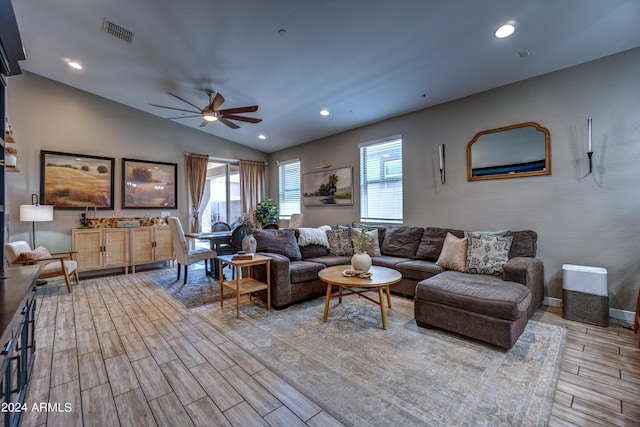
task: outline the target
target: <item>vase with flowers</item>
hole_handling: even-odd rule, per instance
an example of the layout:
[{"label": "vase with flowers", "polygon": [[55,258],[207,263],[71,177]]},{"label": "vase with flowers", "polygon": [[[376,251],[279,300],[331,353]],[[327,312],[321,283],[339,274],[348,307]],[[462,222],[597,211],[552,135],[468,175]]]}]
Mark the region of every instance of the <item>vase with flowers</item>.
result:
[{"label": "vase with flowers", "polygon": [[368,234],[366,227],[365,227],[360,230],[356,230],[356,232],[352,234],[352,242],[354,253],[351,260],[352,269],[360,271],[368,271],[372,264],[371,258],[365,249],[372,244],[373,239],[372,235]]},{"label": "vase with flowers", "polygon": [[257,242],[253,236],[253,233],[257,227],[254,221],[245,214],[247,213],[242,213],[240,217],[237,220],[237,226],[240,230],[243,236],[241,247],[242,245],[242,250],[248,253],[255,253],[257,246]]}]

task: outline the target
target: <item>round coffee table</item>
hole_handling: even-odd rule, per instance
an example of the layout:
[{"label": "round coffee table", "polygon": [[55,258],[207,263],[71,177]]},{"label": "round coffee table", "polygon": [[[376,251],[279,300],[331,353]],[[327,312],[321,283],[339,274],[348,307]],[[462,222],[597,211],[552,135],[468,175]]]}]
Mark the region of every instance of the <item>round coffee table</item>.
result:
[{"label": "round coffee table", "polygon": [[[356,294],[380,306],[382,321],[382,326],[386,331],[386,316],[384,307],[383,288],[386,292],[388,307],[391,308],[391,302],[389,285],[399,282],[403,276],[397,271],[389,268],[378,266],[372,266],[369,271],[373,275],[368,278],[350,277],[343,275],[343,271],[352,269],[351,265],[340,265],[323,269],[318,273],[318,277],[323,281],[327,283],[327,289],[323,321],[327,321],[330,302],[331,298],[337,296],[340,304],[343,296]],[[364,294],[364,292],[372,291],[377,288],[379,300],[377,301]],[[339,291],[338,295],[332,295],[333,285],[338,286]],[[343,293],[343,288],[346,288],[351,292]]]}]

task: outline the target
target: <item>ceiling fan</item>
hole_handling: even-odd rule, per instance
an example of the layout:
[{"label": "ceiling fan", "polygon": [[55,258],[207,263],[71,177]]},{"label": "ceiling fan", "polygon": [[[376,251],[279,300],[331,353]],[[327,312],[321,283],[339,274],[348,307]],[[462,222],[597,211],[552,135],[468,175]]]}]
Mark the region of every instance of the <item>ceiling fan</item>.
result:
[{"label": "ceiling fan", "polygon": [[188,104],[196,109],[195,111],[187,109],[166,106],[150,103],[149,105],[162,108],[193,113],[193,115],[185,115],[174,117],[169,117],[170,120],[198,117],[202,117],[203,121],[199,127],[204,127],[210,122],[218,121],[235,130],[240,127],[230,120],[252,123],[260,123],[262,119],[240,116],[236,114],[243,113],[254,112],[258,110],[258,105],[226,109],[219,109],[225,100],[221,94],[217,93],[210,89],[204,89],[209,98],[209,102],[205,107],[201,108],[194,104],[172,93],[166,92],[170,95]]}]

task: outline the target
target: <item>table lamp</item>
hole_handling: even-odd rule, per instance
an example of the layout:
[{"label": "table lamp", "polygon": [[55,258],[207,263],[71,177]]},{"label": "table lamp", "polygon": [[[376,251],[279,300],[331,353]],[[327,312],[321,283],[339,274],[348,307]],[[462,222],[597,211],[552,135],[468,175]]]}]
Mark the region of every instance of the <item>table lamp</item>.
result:
[{"label": "table lamp", "polygon": [[38,194],[32,194],[32,205],[20,205],[20,221],[28,222],[32,222],[32,249],[36,249],[35,242],[35,222],[53,221],[53,206],[49,205],[39,205]]}]

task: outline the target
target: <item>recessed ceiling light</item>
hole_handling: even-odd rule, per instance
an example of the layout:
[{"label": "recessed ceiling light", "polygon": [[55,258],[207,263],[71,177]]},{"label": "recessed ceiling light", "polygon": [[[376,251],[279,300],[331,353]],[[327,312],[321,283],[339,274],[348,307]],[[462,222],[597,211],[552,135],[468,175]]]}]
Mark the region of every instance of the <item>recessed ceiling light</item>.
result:
[{"label": "recessed ceiling light", "polygon": [[259,139],[264,140],[266,139],[266,136],[263,134],[259,134],[258,137]]},{"label": "recessed ceiling light", "polygon": [[67,64],[71,67],[78,70],[82,70],[83,68],[81,64],[76,61],[68,61]]},{"label": "recessed ceiling light", "polygon": [[501,26],[497,29],[495,33],[495,37],[500,38],[506,38],[512,35],[515,31],[515,27],[512,23],[508,23]]},{"label": "recessed ceiling light", "polygon": [[321,110],[320,113],[323,116],[328,116],[330,115],[330,111],[329,113],[328,109],[325,108]]}]

